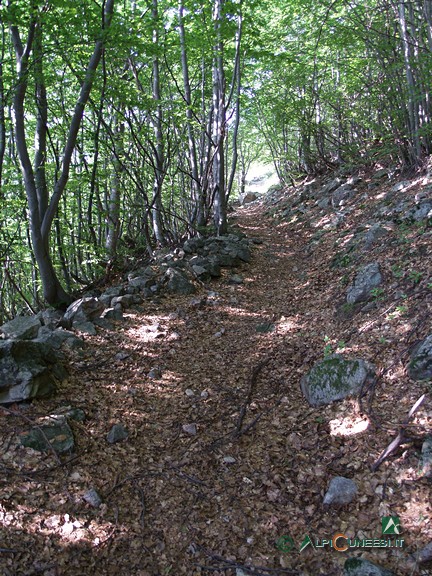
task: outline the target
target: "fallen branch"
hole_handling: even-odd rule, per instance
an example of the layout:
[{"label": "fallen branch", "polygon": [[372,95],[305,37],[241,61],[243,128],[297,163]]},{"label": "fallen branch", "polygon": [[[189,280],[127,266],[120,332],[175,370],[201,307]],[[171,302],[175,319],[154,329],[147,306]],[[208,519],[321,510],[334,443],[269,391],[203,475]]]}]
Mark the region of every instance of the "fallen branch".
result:
[{"label": "fallen branch", "polygon": [[426,394],[423,394],[415,403],[410,410],[407,417],[402,424],[399,431],[397,435],[381,454],[371,467],[371,469],[373,472],[377,470],[384,460],[386,460],[389,456],[395,452],[402,443],[412,440],[405,435],[405,430],[408,425],[411,418],[420,407],[426,398]]},{"label": "fallen branch", "polygon": [[249,382],[249,386],[247,395],[245,400],[240,410],[239,416],[237,422],[236,428],[233,434],[234,437],[238,437],[244,433],[242,430],[243,422],[247,412],[248,407],[252,400],[252,398],[256,385],[258,377],[262,369],[270,363],[270,357],[260,362],[252,371]]}]

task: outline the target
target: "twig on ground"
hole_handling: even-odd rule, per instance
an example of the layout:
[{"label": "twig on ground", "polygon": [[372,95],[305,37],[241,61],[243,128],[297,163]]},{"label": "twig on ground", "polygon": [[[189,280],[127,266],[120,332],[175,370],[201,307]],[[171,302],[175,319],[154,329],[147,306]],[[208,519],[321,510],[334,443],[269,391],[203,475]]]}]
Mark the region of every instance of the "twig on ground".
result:
[{"label": "twig on ground", "polygon": [[243,423],[248,407],[251,402],[252,398],[256,385],[258,377],[263,368],[269,364],[271,358],[269,357],[260,362],[257,366],[253,369],[250,377],[248,390],[246,398],[240,410],[239,416],[237,421],[236,428],[233,434],[234,437],[238,437],[243,434],[242,427]]},{"label": "twig on ground", "polygon": [[400,427],[399,431],[397,435],[381,454],[377,460],[372,464],[371,469],[372,471],[376,471],[382,463],[385,460],[393,453],[394,453],[401,444],[408,441],[412,441],[412,439],[407,437],[405,433],[405,429],[407,428],[410,419],[420,407],[426,398],[426,394],[423,394],[415,403],[410,410],[406,418]]}]

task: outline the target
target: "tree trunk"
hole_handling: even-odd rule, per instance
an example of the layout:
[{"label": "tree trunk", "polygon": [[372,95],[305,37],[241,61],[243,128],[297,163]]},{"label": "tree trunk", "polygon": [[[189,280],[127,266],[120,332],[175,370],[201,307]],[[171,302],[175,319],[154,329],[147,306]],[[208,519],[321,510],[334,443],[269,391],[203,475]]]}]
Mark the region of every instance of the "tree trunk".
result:
[{"label": "tree trunk", "polygon": [[[41,278],[45,300],[51,305],[63,307],[72,300],[61,285],[54,267],[49,248],[49,239],[53,221],[57,213],[58,206],[68,180],[72,156],[84,111],[94,80],[95,73],[102,55],[104,44],[104,31],[95,44],[94,50],[89,62],[69,127],[67,141],[64,148],[60,174],[55,183],[53,193],[49,201],[46,187],[44,165],[44,137],[46,143],[46,110],[48,109],[43,79],[43,49],[43,35],[42,16],[34,9],[29,23],[25,45],[23,45],[18,27],[14,25],[9,27],[15,52],[17,67],[17,75],[13,100],[15,139],[26,191],[29,210],[32,243]],[[26,135],[24,102],[26,96],[31,68],[28,63],[33,50],[37,59],[40,58],[35,73],[36,101],[43,107],[38,112],[36,133],[39,140],[36,145],[34,168],[31,163]],[[106,0],[102,28],[106,30],[110,26],[115,0]]]}]

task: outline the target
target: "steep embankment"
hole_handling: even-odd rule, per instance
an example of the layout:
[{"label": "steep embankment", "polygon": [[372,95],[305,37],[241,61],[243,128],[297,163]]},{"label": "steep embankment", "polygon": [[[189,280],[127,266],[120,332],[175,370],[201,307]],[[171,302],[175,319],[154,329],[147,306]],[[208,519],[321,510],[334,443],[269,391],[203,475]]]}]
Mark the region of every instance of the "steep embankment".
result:
[{"label": "steep embankment", "polygon": [[[406,563],[408,556],[431,541],[430,483],[419,475],[418,445],[405,444],[373,473],[369,468],[395,436],[413,404],[429,387],[409,379],[405,371],[411,346],[428,334],[432,290],[428,279],[431,253],[429,228],[404,217],[424,183],[414,181],[391,193],[392,184],[363,176],[363,180],[337,194],[317,183],[294,190],[269,194],[264,201],[238,210],[231,222],[250,237],[258,239],[252,263],[237,270],[241,278],[230,279],[232,272],[200,290],[199,296],[168,296],[145,301],[141,306],[129,309],[114,331],[100,330],[97,336],[87,338],[88,348],[72,357],[72,376],[56,397],[0,418],[4,432],[2,547],[11,550],[0,555],[3,574],[87,575],[250,574],[340,574],[347,555],[328,548],[297,550],[304,537],[328,539],[341,532],[350,537],[381,538],[381,517],[399,515],[404,532],[405,549],[376,549],[365,552],[366,557],[398,574],[422,573]],[[301,392],[299,382],[317,360],[336,350],[344,355],[364,358],[377,365],[378,377],[361,404],[353,398],[319,408],[310,408]],[[16,446],[12,437],[39,413],[48,414],[65,403],[85,410],[86,421],[73,424],[78,449],[75,457],[58,459]],[[348,305],[345,293],[360,266],[377,260],[385,280],[367,304]],[[323,508],[323,496],[332,477],[345,476],[356,481],[359,493],[352,503],[340,508]],[[410,433],[421,438],[430,429],[431,405],[427,398],[410,422]],[[124,442],[107,444],[106,435],[114,423],[122,423],[130,434]],[[94,507],[82,498],[93,487],[102,499],[101,507]]]}]

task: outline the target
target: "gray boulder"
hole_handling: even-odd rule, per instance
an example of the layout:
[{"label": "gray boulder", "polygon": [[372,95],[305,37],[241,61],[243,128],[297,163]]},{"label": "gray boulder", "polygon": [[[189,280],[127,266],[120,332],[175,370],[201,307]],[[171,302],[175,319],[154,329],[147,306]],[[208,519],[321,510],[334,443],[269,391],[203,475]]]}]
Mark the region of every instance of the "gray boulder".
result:
[{"label": "gray boulder", "polygon": [[432,378],[432,334],[430,334],[419,344],[414,349],[411,355],[411,359],[408,368],[409,376],[414,380],[424,380]]},{"label": "gray boulder", "polygon": [[44,345],[59,351],[66,342],[69,348],[80,348],[84,347],[84,342],[72,332],[60,328],[53,330],[46,326],[44,326],[39,329],[38,336],[35,342],[39,342]]},{"label": "gray boulder", "polygon": [[335,190],[332,195],[332,205],[335,207],[341,206],[353,198],[356,194],[356,190],[352,186],[348,184],[344,184]]},{"label": "gray boulder", "polygon": [[362,240],[365,249],[367,250],[375,243],[380,240],[388,234],[388,230],[381,225],[381,223],[375,223],[363,235]]},{"label": "gray boulder", "polygon": [[350,304],[367,301],[371,298],[373,289],[381,285],[383,280],[378,263],[374,262],[365,266],[358,272],[352,285],[348,288],[347,295],[347,302]]},{"label": "gray boulder", "polygon": [[24,340],[36,338],[41,324],[40,320],[35,316],[17,316],[17,317],[1,326],[0,330],[7,338],[16,339],[22,339]]},{"label": "gray boulder", "polygon": [[21,435],[20,441],[23,446],[28,447],[41,452],[48,451],[52,449],[59,454],[72,451],[74,447],[74,436],[65,416],[56,414],[39,420],[38,426],[34,427],[28,432]]},{"label": "gray boulder", "polygon": [[323,503],[325,505],[343,505],[351,503],[354,499],[357,493],[357,485],[353,480],[339,476],[332,479],[329,485],[329,487],[325,495]]},{"label": "gray boulder", "polygon": [[335,178],[326,184],[320,191],[319,195],[326,195],[330,194],[336,190],[341,184],[341,182],[342,182],[340,178]]},{"label": "gray boulder", "polygon": [[187,276],[185,272],[178,270],[180,269],[169,267],[165,274],[164,279],[166,283],[167,290],[172,293],[187,295],[192,294],[196,292],[196,288],[190,281]]},{"label": "gray boulder", "polygon": [[56,350],[44,342],[21,340],[8,340],[0,343],[0,404],[18,402],[51,395],[56,390],[56,384],[67,376],[67,372],[61,362],[61,358]]},{"label": "gray boulder", "polygon": [[69,320],[76,323],[91,321],[99,317],[104,309],[104,304],[94,297],[85,297],[87,298],[82,298],[74,302],[69,306],[64,315],[64,320]]},{"label": "gray boulder", "polygon": [[307,401],[313,406],[318,406],[328,404],[334,401],[342,399],[350,395],[358,393],[367,380],[374,375],[374,367],[366,361],[359,359],[349,360],[340,355],[334,354],[315,364],[311,371],[301,379],[301,389]]},{"label": "gray boulder", "polygon": [[257,194],[256,194],[252,192],[249,192],[245,194],[245,195],[241,200],[241,204],[244,205],[256,201],[258,198]]},{"label": "gray boulder", "polygon": [[373,563],[363,558],[348,558],[344,565],[344,576],[394,576],[392,572]]},{"label": "gray boulder", "polygon": [[417,204],[416,206],[408,210],[403,214],[402,219],[405,220],[413,220],[419,222],[423,220],[427,220],[432,218],[432,200],[426,199]]}]

